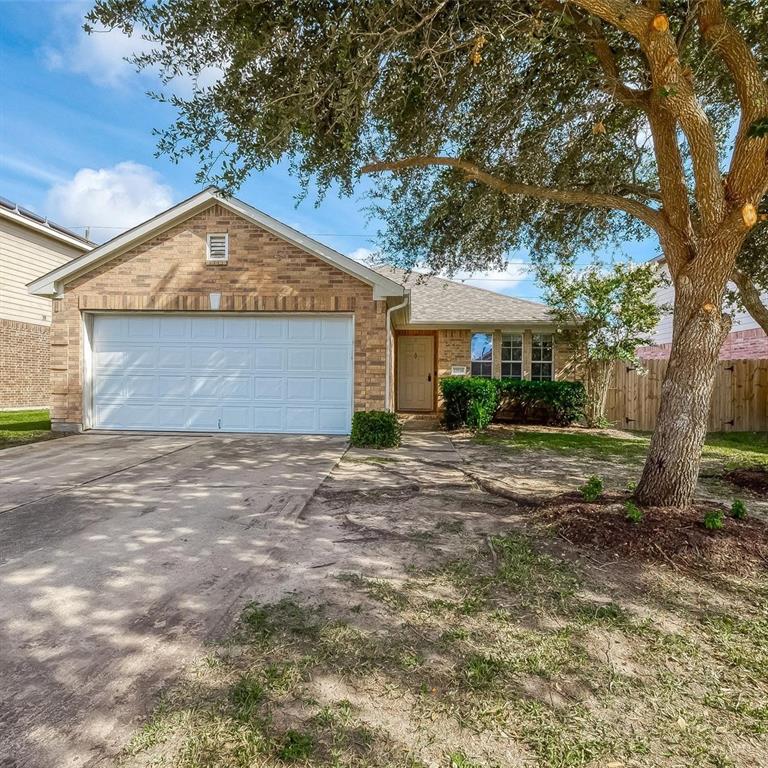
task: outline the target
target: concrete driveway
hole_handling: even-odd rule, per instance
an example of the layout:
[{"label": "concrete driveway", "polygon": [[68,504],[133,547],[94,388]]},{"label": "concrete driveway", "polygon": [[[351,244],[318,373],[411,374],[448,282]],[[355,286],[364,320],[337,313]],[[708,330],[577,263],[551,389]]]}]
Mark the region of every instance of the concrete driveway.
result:
[{"label": "concrete driveway", "polygon": [[200,651],[206,640],[225,632],[267,568],[273,570],[303,507],[344,452],[345,438],[277,436],[224,437],[88,434],[0,451],[0,766],[38,768],[110,764],[108,757],[152,706],[156,692]]}]

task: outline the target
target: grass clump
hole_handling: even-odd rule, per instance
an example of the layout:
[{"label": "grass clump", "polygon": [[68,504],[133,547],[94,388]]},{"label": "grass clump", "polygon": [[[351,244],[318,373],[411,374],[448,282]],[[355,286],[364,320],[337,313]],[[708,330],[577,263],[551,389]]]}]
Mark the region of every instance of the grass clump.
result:
[{"label": "grass clump", "polygon": [[706,529],[710,531],[714,531],[721,530],[724,526],[724,516],[722,510],[710,510],[704,513],[703,524]]},{"label": "grass clump", "polygon": [[630,522],[637,524],[643,520],[644,516],[644,512],[632,501],[627,501],[624,508],[625,510],[625,518]]},{"label": "grass clump", "polygon": [[591,503],[597,500],[603,494],[604,488],[602,479],[596,475],[592,475],[587,481],[579,490],[584,500]]},{"label": "grass clump", "polygon": [[307,760],[312,754],[314,747],[314,740],[311,735],[296,730],[290,729],[284,733],[278,743],[276,752],[278,757],[285,762],[293,762]]},{"label": "grass clump", "polygon": [[731,515],[734,519],[741,520],[746,518],[748,513],[746,505],[744,501],[740,499],[733,500],[731,507]]}]

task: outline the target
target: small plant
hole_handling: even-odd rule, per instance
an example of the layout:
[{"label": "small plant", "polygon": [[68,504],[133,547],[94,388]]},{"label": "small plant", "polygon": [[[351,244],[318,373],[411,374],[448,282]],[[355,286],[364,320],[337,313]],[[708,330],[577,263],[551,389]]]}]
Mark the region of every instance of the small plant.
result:
[{"label": "small plant", "polygon": [[351,444],[356,447],[367,448],[394,448],[400,446],[401,432],[401,427],[395,413],[386,411],[362,411],[354,414],[350,439]]},{"label": "small plant", "polygon": [[705,513],[703,520],[703,524],[707,530],[713,531],[722,529],[724,525],[724,516],[722,510],[710,510]]},{"label": "small plant", "polygon": [[262,685],[251,677],[247,676],[242,676],[234,685],[230,691],[230,699],[237,718],[246,720],[249,719],[258,708],[264,697],[264,689]]},{"label": "small plant", "polygon": [[599,476],[593,475],[588,480],[579,490],[584,500],[588,502],[594,502],[602,495],[604,488],[602,479]]},{"label": "small plant", "polygon": [[277,754],[280,759],[287,762],[292,761],[306,760],[312,753],[314,746],[314,742],[311,736],[292,729],[286,731],[278,745]]},{"label": "small plant", "polygon": [[637,488],[637,482],[632,480],[628,480],[626,486],[626,490],[631,493],[635,492]]},{"label": "small plant", "polygon": [[733,501],[731,508],[731,516],[736,519],[739,520],[745,519],[747,516],[747,509],[746,505],[744,501],[740,499],[737,499]]},{"label": "small plant", "polygon": [[625,516],[628,521],[636,524],[641,522],[644,516],[644,512],[634,503],[632,501],[628,501],[625,505]]}]

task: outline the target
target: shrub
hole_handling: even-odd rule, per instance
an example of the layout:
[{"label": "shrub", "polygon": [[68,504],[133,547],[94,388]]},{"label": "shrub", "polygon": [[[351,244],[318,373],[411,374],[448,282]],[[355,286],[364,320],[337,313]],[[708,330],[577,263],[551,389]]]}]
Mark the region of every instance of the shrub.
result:
[{"label": "shrub", "polygon": [[580,382],[556,381],[500,380],[476,377],[444,377],[440,382],[445,410],[445,421],[447,429],[454,429],[465,426],[475,429],[484,429],[498,415],[509,421],[564,426],[574,423],[582,416],[586,399],[584,387]]},{"label": "shrub", "polygon": [[536,381],[503,379],[498,382],[500,393],[499,413],[506,419],[512,421],[562,426],[570,425],[583,416],[586,399],[584,387],[581,382],[561,381]]},{"label": "shrub", "polygon": [[593,474],[584,485],[579,488],[580,491],[585,501],[590,502],[596,501],[603,493],[603,482],[600,477]]},{"label": "shrub", "polygon": [[713,531],[722,529],[724,525],[724,516],[722,510],[711,510],[706,512],[703,519],[703,524],[707,530]]},{"label": "shrub", "polygon": [[401,432],[401,427],[395,413],[385,411],[356,412],[353,417],[350,441],[353,446],[365,448],[391,448],[400,446]]},{"label": "shrub", "polygon": [[636,524],[641,522],[644,516],[643,512],[635,503],[628,501],[625,505],[625,515],[627,520]]},{"label": "shrub", "polygon": [[456,429],[463,426],[467,426],[473,429],[483,429],[489,425],[497,409],[499,398],[498,380],[478,377],[445,377],[440,380],[441,392],[444,400],[445,416],[445,424],[448,429]]},{"label": "shrub", "polygon": [[731,516],[736,519],[740,520],[747,517],[747,508],[745,502],[739,499],[733,501],[731,508]]}]

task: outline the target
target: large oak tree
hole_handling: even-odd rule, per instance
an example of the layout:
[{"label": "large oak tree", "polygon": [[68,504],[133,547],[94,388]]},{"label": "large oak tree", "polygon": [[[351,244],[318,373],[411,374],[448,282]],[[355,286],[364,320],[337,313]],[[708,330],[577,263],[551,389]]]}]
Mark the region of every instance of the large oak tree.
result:
[{"label": "large oak tree", "polygon": [[100,0],[89,16],[91,23],[147,35],[155,50],[137,58],[138,65],[159,67],[167,78],[217,65],[223,74],[213,86],[198,88],[190,98],[170,98],[179,115],[161,135],[159,149],[173,158],[198,156],[201,177],[234,189],[250,173],[287,157],[304,181],[314,180],[322,191],[335,182],[349,193],[361,174],[375,174],[385,221],[383,247],[406,263],[423,262],[436,269],[495,267],[513,247],[527,247],[537,252],[594,247],[654,233],[666,258],[676,290],[673,341],[656,430],[637,495],[643,503],[684,505],[694,492],[718,353],[731,322],[723,308],[729,279],[736,276],[745,301],[766,260],[759,252],[737,268],[746,238],[759,242],[759,204],[768,190],[768,2],[762,0],[210,0]]}]

